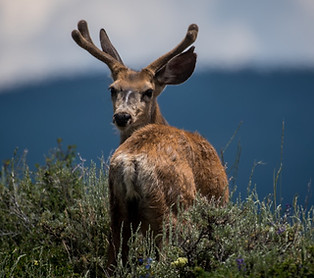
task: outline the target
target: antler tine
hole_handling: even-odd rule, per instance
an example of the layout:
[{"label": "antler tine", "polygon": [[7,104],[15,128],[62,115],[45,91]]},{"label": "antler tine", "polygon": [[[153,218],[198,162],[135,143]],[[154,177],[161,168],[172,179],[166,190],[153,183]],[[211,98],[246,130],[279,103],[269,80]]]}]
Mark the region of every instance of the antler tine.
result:
[{"label": "antler tine", "polygon": [[188,29],[185,38],[173,49],[156,60],[146,67],[145,69],[154,73],[154,74],[171,59],[182,52],[188,47],[196,40],[198,32],[198,26],[195,24],[191,24]]},{"label": "antler tine", "polygon": [[78,22],[78,30],[73,30],[72,33],[72,37],[77,44],[81,47],[86,50],[95,57],[103,62],[108,66],[111,71],[113,76],[116,76],[117,74],[120,70],[125,68],[123,64],[122,64],[110,55],[102,51],[97,47],[96,47],[91,38],[88,30],[88,26],[86,20],[82,20]]},{"label": "antler tine", "polygon": [[109,37],[104,29],[101,29],[100,32],[100,39],[102,50],[110,55],[123,65],[123,62],[118,52],[112,44],[109,38]]},{"label": "antler tine", "polygon": [[90,36],[87,23],[85,20],[80,20],[78,23],[78,29],[79,31],[85,39],[94,45],[94,44]]}]

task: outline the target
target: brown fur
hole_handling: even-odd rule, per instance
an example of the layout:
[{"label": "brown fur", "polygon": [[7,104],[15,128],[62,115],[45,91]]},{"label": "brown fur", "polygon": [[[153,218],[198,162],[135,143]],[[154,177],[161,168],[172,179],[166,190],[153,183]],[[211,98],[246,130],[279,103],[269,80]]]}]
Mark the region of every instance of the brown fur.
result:
[{"label": "brown fur", "polygon": [[[102,51],[95,46],[90,38],[86,21],[79,21],[78,29],[72,32],[73,39],[82,47],[87,50],[95,57],[105,62],[111,70],[114,81],[110,86],[114,113],[113,120],[120,132],[120,145],[113,155],[110,162],[109,179],[110,208],[111,216],[111,233],[108,266],[116,263],[117,253],[122,243],[122,261],[126,263],[128,252],[128,240],[131,234],[131,227],[134,231],[140,226],[143,233],[148,232],[149,226],[154,236],[158,235],[162,232],[163,222],[169,215],[171,211],[176,214],[176,203],[180,202],[183,207],[189,207],[195,199],[197,192],[209,199],[214,198],[224,204],[229,200],[228,182],[224,167],[212,145],[197,133],[192,133],[169,126],[161,113],[157,102],[157,98],[167,84],[179,84],[188,79],[193,72],[196,60],[196,55],[192,46],[187,52],[182,52],[195,41],[199,28],[194,24],[190,25],[184,40],[172,50],[162,56],[145,68],[138,72],[131,70],[124,65],[118,53],[111,43],[105,31],[101,30],[101,37]],[[156,242],[160,247],[160,239]],[[120,239],[121,230],[123,243]]]},{"label": "brown fur", "polygon": [[[128,248],[126,243],[130,235],[130,223],[135,230],[141,221],[141,232],[147,232],[149,225],[155,236],[162,232],[163,221],[169,214],[171,208],[175,208],[178,201],[185,207],[191,205],[198,190],[203,197],[222,199],[223,203],[227,202],[229,194],[227,177],[224,169],[214,148],[202,137],[196,133],[192,133],[168,126],[154,124],[150,124],[134,132],[116,151],[111,159],[109,176],[110,194],[110,203],[113,239],[109,254],[113,256],[117,247],[120,246],[120,229],[123,221],[123,245],[122,252],[123,260],[126,260]],[[110,261],[115,262],[112,256]],[[134,207],[129,207],[130,203]]]}]

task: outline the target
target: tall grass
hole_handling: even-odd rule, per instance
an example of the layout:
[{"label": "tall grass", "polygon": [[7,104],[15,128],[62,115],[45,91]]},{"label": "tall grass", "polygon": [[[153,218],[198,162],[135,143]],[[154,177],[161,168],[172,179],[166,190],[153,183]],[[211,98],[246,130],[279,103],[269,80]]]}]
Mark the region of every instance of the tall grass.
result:
[{"label": "tall grass", "polygon": [[[63,151],[60,141],[57,147],[47,156],[45,165],[39,166],[31,172],[26,163],[26,154],[19,155],[15,153],[12,159],[3,164],[0,176],[0,277],[106,277],[105,267],[107,259],[107,237],[109,233],[109,220],[107,166],[103,159],[98,164],[92,163],[88,168],[72,146]],[[164,223],[163,249],[157,252],[150,234],[141,235],[135,230],[129,242],[130,250],[128,261],[124,267],[119,260],[114,273],[114,277],[314,277],[314,251],[313,208],[306,210],[299,206],[296,199],[291,203],[284,206],[275,204],[275,199],[271,197],[260,200],[255,189],[249,186],[247,198],[234,198],[226,207],[219,207],[214,201],[210,201],[198,196],[193,206],[187,211],[179,210],[178,220],[174,226],[172,217],[169,223]]]}]

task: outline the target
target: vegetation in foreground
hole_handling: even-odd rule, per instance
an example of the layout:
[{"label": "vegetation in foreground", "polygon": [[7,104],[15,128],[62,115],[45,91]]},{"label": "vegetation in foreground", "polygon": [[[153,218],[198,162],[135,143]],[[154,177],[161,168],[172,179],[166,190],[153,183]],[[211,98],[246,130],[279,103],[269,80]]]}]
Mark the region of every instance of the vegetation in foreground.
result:
[{"label": "vegetation in foreground", "polygon": [[[15,154],[13,158],[3,164],[0,175],[0,277],[106,277],[105,269],[107,253],[109,226],[107,166],[102,159],[99,168],[94,164],[86,168],[83,160],[75,154],[75,147],[69,146],[64,152],[59,141],[59,146],[48,155],[44,166],[37,166],[36,171],[30,171],[25,161],[26,154],[19,157]],[[248,196],[244,200],[238,199],[222,208],[211,202],[199,197],[188,211],[181,211],[176,227],[166,222],[163,236],[164,246],[157,261],[153,240],[148,236],[142,236],[135,231],[129,242],[130,248],[129,260],[127,266],[117,265],[114,275],[118,277],[314,277],[314,249],[313,208],[306,211],[294,200],[293,204],[276,206],[270,197],[260,201],[254,190],[249,190]]]}]

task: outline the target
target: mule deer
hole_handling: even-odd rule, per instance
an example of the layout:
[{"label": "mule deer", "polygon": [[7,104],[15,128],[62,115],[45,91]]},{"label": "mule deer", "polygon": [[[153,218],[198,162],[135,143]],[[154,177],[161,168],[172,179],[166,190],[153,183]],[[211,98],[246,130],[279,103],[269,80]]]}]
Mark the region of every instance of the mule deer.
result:
[{"label": "mule deer", "polygon": [[[111,96],[114,110],[113,121],[120,132],[120,145],[111,158],[109,174],[110,207],[111,217],[111,230],[112,236],[109,249],[109,264],[115,263],[117,251],[122,244],[122,260],[127,261],[128,247],[127,243],[131,233],[131,225],[134,230],[140,225],[141,232],[145,232],[150,228],[155,236],[162,232],[163,222],[171,212],[177,213],[175,204],[179,201],[184,208],[192,204],[197,192],[206,197],[220,199],[222,203],[227,203],[229,196],[227,176],[218,156],[212,145],[197,133],[192,133],[169,126],[161,113],[156,99],[166,85],[182,83],[188,79],[194,71],[196,59],[193,46],[183,53],[196,39],[198,31],[198,26],[194,24],[190,25],[184,39],[173,49],[140,71],[131,70],[123,64],[122,60],[103,29],[99,32],[102,51],[95,46],[90,37],[86,21],[79,21],[77,30],[72,31],[72,36],[76,43],[109,67],[114,81],[110,86]],[[122,243],[119,241],[122,230]]]}]

